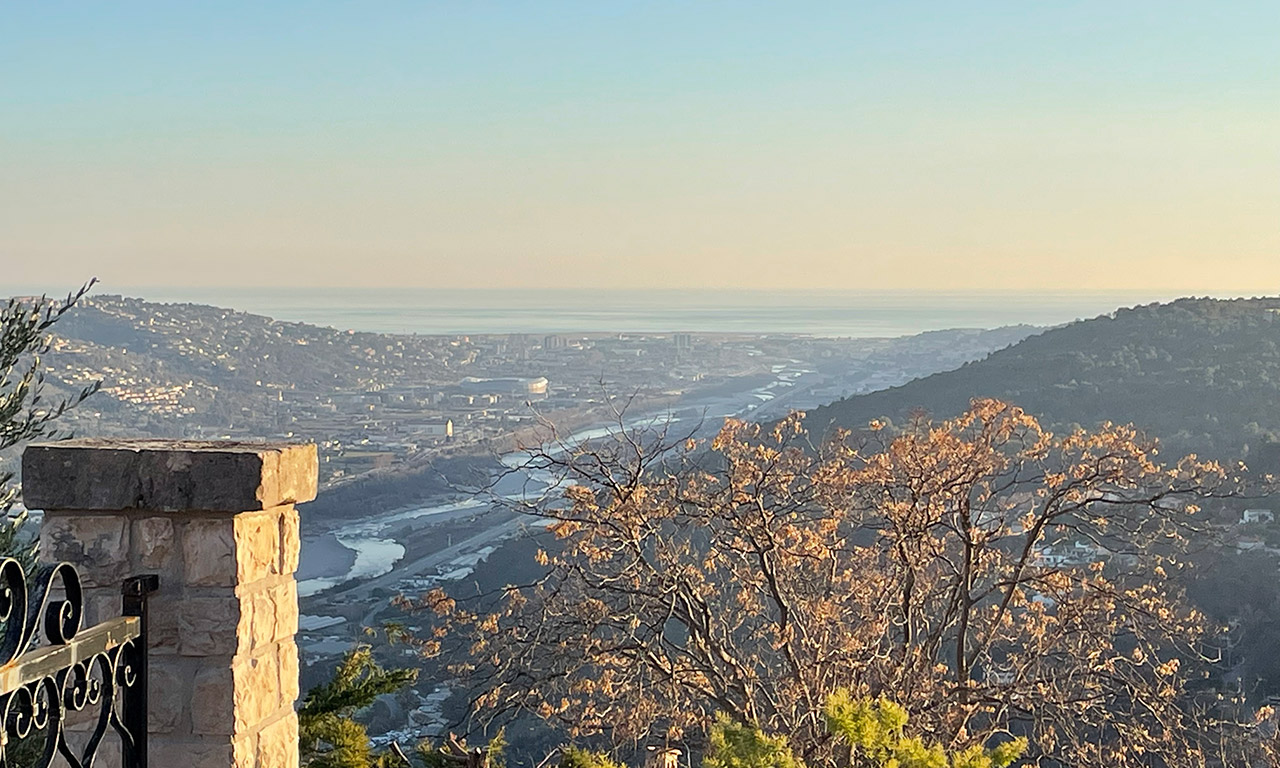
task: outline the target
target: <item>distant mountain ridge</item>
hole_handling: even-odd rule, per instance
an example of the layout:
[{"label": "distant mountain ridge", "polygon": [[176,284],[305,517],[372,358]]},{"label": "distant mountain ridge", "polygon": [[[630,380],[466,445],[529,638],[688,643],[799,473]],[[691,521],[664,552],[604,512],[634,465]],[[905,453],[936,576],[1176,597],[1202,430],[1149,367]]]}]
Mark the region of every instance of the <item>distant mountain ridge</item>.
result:
[{"label": "distant mountain ridge", "polygon": [[1055,430],[1107,421],[1136,424],[1173,451],[1231,458],[1246,456],[1280,438],[1280,298],[1222,300],[1189,298],[1168,303],[1134,307],[1046,331],[960,368],[919,379],[902,386],[841,400],[810,412],[806,421],[812,433],[821,435],[834,427],[858,428],[879,417],[898,422],[919,408],[940,419],[959,414],[974,397],[998,397],[1025,408]]}]

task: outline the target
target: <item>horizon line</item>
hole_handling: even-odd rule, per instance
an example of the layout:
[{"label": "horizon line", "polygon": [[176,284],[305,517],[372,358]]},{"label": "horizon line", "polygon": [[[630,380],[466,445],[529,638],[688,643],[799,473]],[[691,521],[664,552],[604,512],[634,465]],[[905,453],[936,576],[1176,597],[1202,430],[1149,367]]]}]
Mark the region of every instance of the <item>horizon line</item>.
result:
[{"label": "horizon line", "polygon": [[[1035,295],[1128,295],[1143,294],[1192,298],[1257,297],[1280,296],[1280,285],[1269,288],[1245,287],[1198,288],[1146,287],[1058,288],[996,287],[977,289],[873,287],[855,288],[762,288],[713,286],[697,287],[495,287],[443,285],[423,286],[388,285],[380,286],[346,286],[336,285],[288,286],[232,284],[228,285],[190,285],[164,284],[115,286],[99,280],[91,294],[118,295],[131,291],[179,291],[188,292],[239,291],[262,292],[270,291],[383,292],[425,292],[533,294],[542,293],[621,294],[676,294],[721,293],[770,295],[786,294],[855,295],[881,294],[890,295],[960,295],[973,296],[1018,294]],[[33,287],[19,284],[18,289]]]}]

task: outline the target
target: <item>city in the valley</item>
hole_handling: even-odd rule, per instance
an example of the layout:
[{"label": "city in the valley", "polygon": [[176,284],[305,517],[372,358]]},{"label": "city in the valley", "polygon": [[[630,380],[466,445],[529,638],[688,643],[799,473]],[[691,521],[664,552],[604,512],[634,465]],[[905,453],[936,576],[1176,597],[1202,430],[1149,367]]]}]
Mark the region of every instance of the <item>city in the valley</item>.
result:
[{"label": "city in the valley", "polygon": [[[291,323],[222,308],[93,295],[57,324],[49,383],[70,390],[101,379],[101,392],[64,416],[68,429],[89,434],[215,439],[312,441],[319,445],[322,493],[304,514],[300,589],[303,613],[299,638],[306,683],[318,681],[354,641],[366,641],[365,628],[407,619],[390,598],[469,576],[502,546],[517,546],[523,523],[511,510],[485,500],[495,477],[512,484],[513,455],[555,430],[564,438],[603,427],[658,420],[712,433],[727,417],[774,418],[853,395],[891,387],[983,357],[1033,334],[1035,327],[943,330],[899,338],[822,338],[804,335],[613,332],[441,336],[380,334]],[[418,737],[439,729],[449,691],[426,687],[383,702],[373,713],[374,733],[409,723]]]}]

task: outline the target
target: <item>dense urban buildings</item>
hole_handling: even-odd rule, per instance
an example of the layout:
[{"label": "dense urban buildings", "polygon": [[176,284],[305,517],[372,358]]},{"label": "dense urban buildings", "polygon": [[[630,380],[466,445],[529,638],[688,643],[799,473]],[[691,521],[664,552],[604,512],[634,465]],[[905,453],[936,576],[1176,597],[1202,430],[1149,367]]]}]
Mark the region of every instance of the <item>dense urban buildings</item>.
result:
[{"label": "dense urban buildings", "polygon": [[571,426],[598,419],[622,399],[633,409],[682,408],[699,394],[745,392],[751,410],[780,415],[790,408],[809,408],[844,396],[901,384],[923,374],[954,367],[1021,339],[1034,329],[1024,326],[992,331],[957,330],[901,339],[837,339],[779,335],[585,333],[534,337],[526,334],[438,336],[376,334],[275,321],[266,317],[195,304],[163,304],[116,296],[92,296],[56,327],[51,369],[69,388],[101,379],[102,394],[66,417],[71,428],[84,433],[223,439],[288,439],[313,441],[320,445],[322,482],[429,457],[500,448],[540,418]]}]

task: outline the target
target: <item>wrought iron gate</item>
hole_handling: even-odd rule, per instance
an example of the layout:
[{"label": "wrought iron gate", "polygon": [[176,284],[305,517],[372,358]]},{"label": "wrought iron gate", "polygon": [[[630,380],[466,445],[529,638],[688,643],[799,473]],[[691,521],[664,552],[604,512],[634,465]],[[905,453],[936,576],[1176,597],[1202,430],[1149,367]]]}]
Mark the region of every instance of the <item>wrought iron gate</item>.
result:
[{"label": "wrought iron gate", "polygon": [[[155,574],[127,579],[122,586],[123,615],[81,631],[83,596],[78,572],[68,563],[39,567],[30,583],[18,560],[0,559],[0,724],[0,768],[47,768],[59,755],[73,768],[90,768],[110,731],[118,735],[122,747],[124,768],[147,768],[147,704],[146,599],[159,585]],[[66,727],[71,713],[86,713],[75,719],[87,729],[69,741]]]}]

